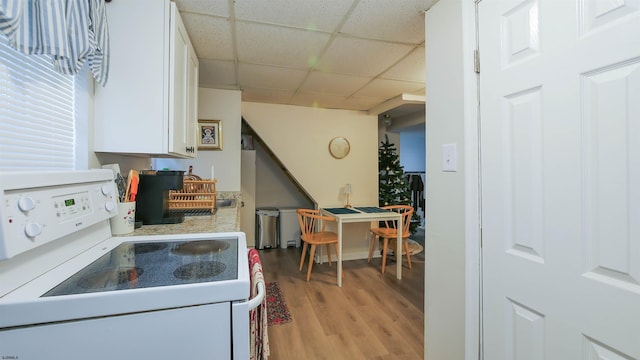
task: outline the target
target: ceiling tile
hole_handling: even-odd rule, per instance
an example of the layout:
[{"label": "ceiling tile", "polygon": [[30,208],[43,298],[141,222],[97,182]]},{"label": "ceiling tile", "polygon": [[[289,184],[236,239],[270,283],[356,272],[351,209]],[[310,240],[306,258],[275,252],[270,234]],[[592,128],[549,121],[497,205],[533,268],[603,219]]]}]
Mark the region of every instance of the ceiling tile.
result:
[{"label": "ceiling tile", "polygon": [[291,105],[297,105],[310,107],[325,108],[340,108],[341,103],[347,98],[342,96],[337,96],[329,94],[325,94],[309,93],[300,92],[295,94],[291,101]]},{"label": "ceiling tile", "polygon": [[381,75],[381,78],[411,81],[420,82],[424,82],[426,78],[425,63],[425,47],[418,47],[405,58]]},{"label": "ceiling tile", "polygon": [[383,98],[361,97],[350,97],[341,104],[344,108],[358,110],[363,110],[361,111],[367,110],[373,107],[378,104],[379,104],[386,100]]},{"label": "ceiling tile", "polygon": [[228,18],[230,16],[229,5],[228,1],[195,0],[194,0],[173,0],[176,4],[182,15],[183,15],[183,12],[195,12],[203,14],[220,16]]},{"label": "ceiling tile", "polygon": [[237,88],[235,76],[234,61],[225,61],[201,59],[199,61],[199,85],[203,87],[213,88],[217,86],[228,88],[232,87]]},{"label": "ceiling tile", "polygon": [[311,1],[289,0],[272,0],[266,1],[244,0],[234,0],[235,15],[237,19],[246,20],[297,27],[307,29],[333,32],[348,11],[352,2],[343,0],[315,0]]},{"label": "ceiling tile", "polygon": [[412,46],[338,36],[333,42],[325,54],[319,62],[317,68],[323,71],[354,75],[375,76],[384,71],[408,53],[412,48]]},{"label": "ceiling tile", "polygon": [[252,88],[275,89],[294,91],[299,87],[301,83],[307,75],[307,71],[269,66],[261,65],[246,64],[240,63],[239,70],[240,85],[243,89]]},{"label": "ceiling tile", "polygon": [[316,62],[319,55],[329,38],[328,34],[304,30],[265,25],[237,21],[236,25],[238,56],[240,61],[244,63],[285,66],[301,69],[305,69]]},{"label": "ceiling tile", "polygon": [[312,0],[175,0],[200,61],[199,86],[224,89],[242,89],[244,101],[367,110],[403,93],[424,94],[425,67],[424,60],[424,11],[434,0]]},{"label": "ceiling tile", "polygon": [[355,96],[386,98],[390,98],[404,93],[412,93],[424,87],[424,83],[419,83],[382,79],[376,79],[355,94]]},{"label": "ceiling tile", "polygon": [[290,100],[294,93],[290,91],[275,90],[259,89],[246,89],[242,91],[242,101],[253,102],[266,103],[289,104]]},{"label": "ceiling tile", "polygon": [[423,0],[404,0],[400,1],[378,0],[361,0],[356,7],[350,17],[345,23],[341,30],[342,33],[363,37],[416,44],[424,42],[425,31],[424,22],[424,11],[427,7],[427,1]]},{"label": "ceiling tile", "polygon": [[336,95],[340,95],[349,96],[369,82],[371,78],[364,77],[360,77],[330,73],[326,73],[315,71],[313,71],[299,89],[303,92],[322,93],[332,93]]},{"label": "ceiling tile", "polygon": [[197,55],[199,59],[219,59],[230,60],[234,58],[232,44],[230,36],[220,36],[220,34],[230,34],[230,22],[226,19],[196,14],[186,13],[181,16]]}]

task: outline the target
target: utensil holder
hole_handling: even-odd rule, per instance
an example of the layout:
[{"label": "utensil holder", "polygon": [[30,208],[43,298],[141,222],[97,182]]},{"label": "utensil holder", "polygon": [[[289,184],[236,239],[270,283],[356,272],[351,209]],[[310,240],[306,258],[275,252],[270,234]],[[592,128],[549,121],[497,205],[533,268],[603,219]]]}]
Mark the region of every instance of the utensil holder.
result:
[{"label": "utensil holder", "polygon": [[129,234],[134,232],[135,216],[136,206],[136,202],[119,202],[117,205],[118,210],[118,214],[110,219],[111,231],[112,235],[122,235]]}]

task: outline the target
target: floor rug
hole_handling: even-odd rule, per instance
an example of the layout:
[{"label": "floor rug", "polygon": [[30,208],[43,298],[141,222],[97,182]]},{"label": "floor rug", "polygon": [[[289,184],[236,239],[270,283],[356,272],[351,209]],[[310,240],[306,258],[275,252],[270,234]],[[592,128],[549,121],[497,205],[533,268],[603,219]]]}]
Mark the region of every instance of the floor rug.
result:
[{"label": "floor rug", "polygon": [[[420,253],[424,250],[424,247],[416,241],[409,239],[408,242],[409,250],[412,256]],[[387,255],[388,253],[388,256],[392,256],[394,253],[394,248],[390,247],[389,248]],[[403,251],[403,255],[405,253],[404,249]]]},{"label": "floor rug", "polygon": [[269,326],[282,324],[291,322],[291,315],[285,302],[284,297],[280,288],[276,282],[266,283],[266,292],[267,306],[268,324]]}]

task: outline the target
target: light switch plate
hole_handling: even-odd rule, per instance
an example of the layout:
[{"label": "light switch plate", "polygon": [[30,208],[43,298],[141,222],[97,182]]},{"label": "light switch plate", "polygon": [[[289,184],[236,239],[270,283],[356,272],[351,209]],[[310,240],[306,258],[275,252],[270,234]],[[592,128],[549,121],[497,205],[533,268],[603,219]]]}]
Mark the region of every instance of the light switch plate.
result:
[{"label": "light switch plate", "polygon": [[454,144],[443,144],[442,149],[443,147],[442,157],[443,155],[442,162],[442,170],[445,172],[457,172],[457,144],[453,143]]}]

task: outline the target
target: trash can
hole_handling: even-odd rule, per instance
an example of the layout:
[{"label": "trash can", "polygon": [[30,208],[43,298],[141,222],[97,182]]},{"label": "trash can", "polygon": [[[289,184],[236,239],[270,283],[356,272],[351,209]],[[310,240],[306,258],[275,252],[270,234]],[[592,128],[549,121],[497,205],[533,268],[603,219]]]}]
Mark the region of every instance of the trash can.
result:
[{"label": "trash can", "polygon": [[279,210],[275,209],[258,209],[256,212],[256,249],[268,249],[277,248],[279,245]]}]

